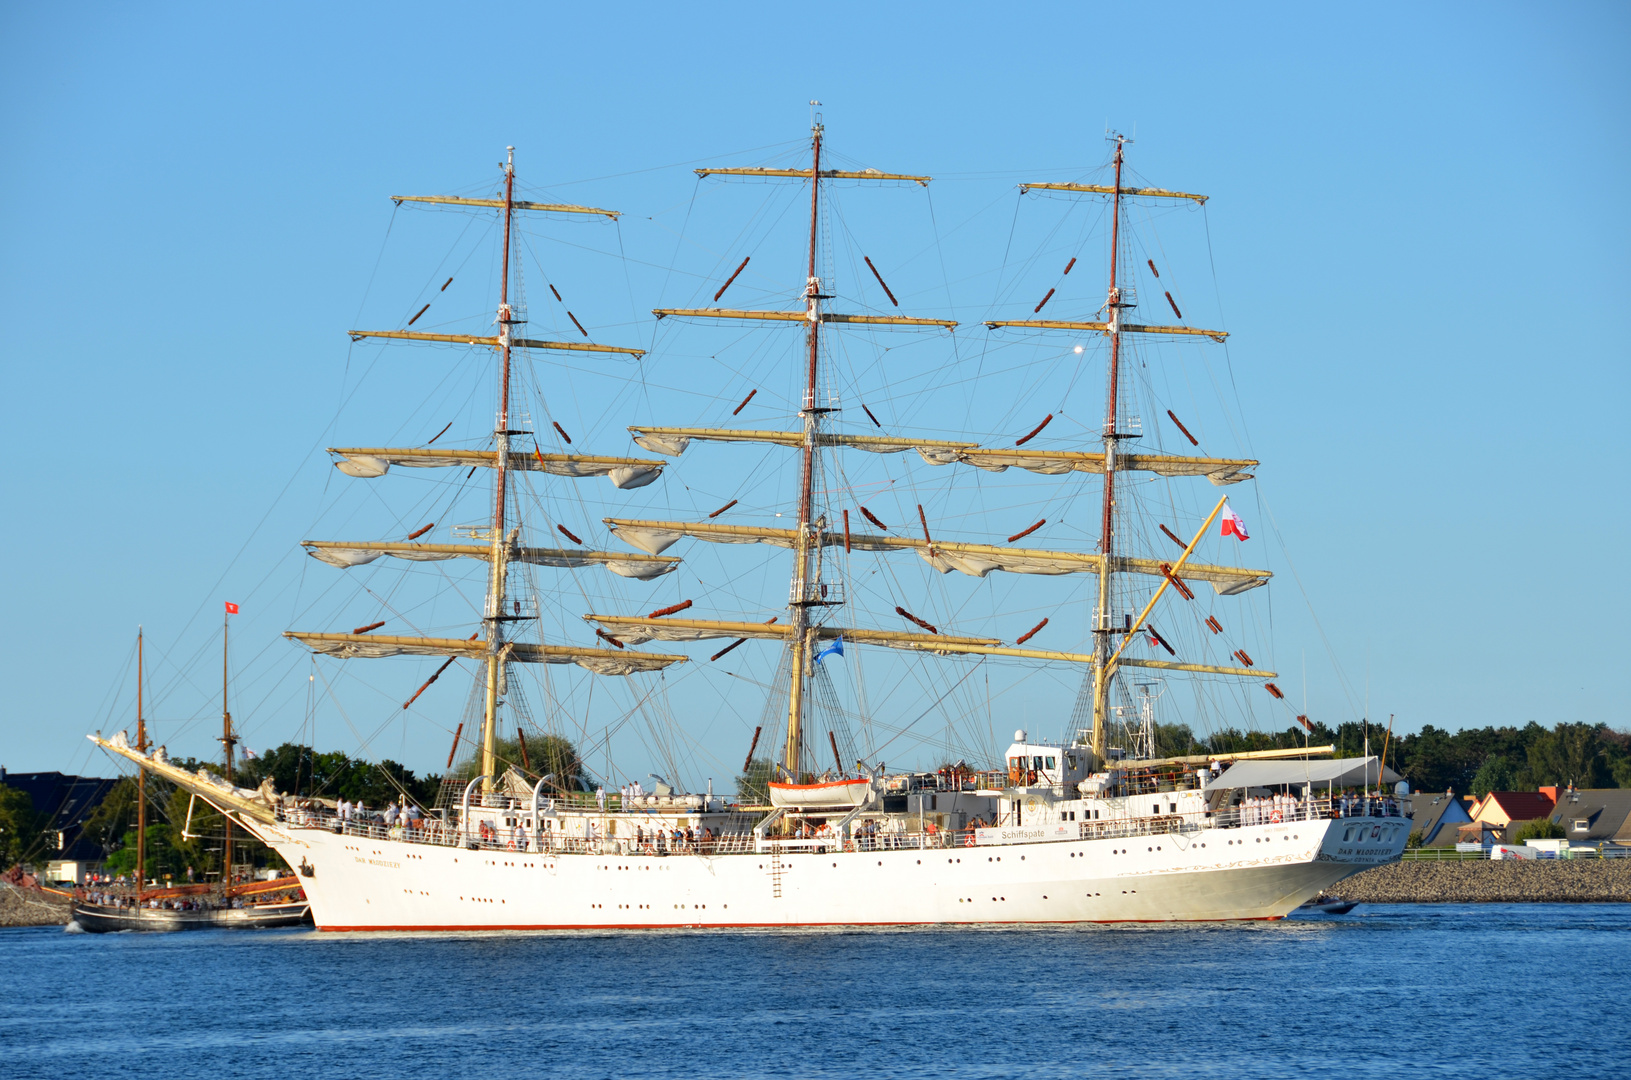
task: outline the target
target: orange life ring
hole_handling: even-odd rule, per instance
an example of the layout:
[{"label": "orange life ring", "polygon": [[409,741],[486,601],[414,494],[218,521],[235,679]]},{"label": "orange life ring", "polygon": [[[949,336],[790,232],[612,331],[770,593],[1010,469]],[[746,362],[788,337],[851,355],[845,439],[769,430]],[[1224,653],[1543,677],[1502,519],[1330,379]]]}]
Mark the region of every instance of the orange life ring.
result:
[{"label": "orange life ring", "polygon": [[966,835],[964,843],[966,847],[973,847],[977,845],[976,830],[974,826],[970,826],[966,831]]},{"label": "orange life ring", "polygon": [[1277,809],[1271,811],[1269,818],[1270,823],[1278,823],[1282,822],[1282,817],[1281,812]]}]

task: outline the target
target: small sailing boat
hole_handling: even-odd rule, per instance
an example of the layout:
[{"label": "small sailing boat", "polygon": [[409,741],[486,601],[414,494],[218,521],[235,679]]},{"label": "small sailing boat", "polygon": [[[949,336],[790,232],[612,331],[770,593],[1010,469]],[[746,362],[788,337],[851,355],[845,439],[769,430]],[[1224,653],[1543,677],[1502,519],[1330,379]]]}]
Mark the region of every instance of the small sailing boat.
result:
[{"label": "small sailing boat", "polygon": [[[254,929],[296,926],[310,922],[310,905],[301,892],[297,877],[289,876],[259,883],[231,884],[232,865],[230,820],[224,837],[222,890],[206,884],[150,889],[146,888],[147,770],[137,770],[137,833],[135,891],[128,895],[99,892],[89,893],[73,905],[71,919],[80,929],[95,933],[128,931],[173,931],[207,929]],[[145,753],[148,749],[144,704],[144,636],[139,629],[137,648],[137,718],[135,751]],[[225,707],[226,684],[223,676],[224,741],[227,747],[227,768],[230,776],[232,736],[230,714]],[[292,893],[298,898],[257,902],[254,897]],[[224,639],[223,674],[226,664]]]}]

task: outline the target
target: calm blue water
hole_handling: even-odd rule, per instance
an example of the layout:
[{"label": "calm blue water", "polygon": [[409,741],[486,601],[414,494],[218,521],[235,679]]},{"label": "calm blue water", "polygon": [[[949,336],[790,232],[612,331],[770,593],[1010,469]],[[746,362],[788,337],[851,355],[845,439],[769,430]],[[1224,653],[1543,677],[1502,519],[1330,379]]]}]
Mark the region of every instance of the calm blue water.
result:
[{"label": "calm blue water", "polygon": [[1620,1039],[1631,1023],[1631,905],[1360,906],[1352,915],[1234,926],[757,933],[715,932],[356,936],[283,931],[94,936],[47,929],[0,931],[0,1070],[8,1077],[468,1077],[858,1077],[1304,1076],[1627,1077],[1631,1060]]}]

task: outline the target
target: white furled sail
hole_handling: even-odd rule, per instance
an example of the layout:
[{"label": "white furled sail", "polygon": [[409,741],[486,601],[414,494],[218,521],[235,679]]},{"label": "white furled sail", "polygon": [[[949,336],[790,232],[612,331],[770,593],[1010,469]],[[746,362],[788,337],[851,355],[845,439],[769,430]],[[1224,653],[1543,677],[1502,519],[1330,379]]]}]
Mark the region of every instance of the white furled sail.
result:
[{"label": "white furled sail", "polygon": [[[942,573],[954,571],[981,578],[996,570],[1025,574],[1054,575],[1101,572],[1103,556],[1093,553],[1051,551],[857,533],[849,535],[827,531],[820,536],[823,546],[869,551],[913,550]],[[686,536],[714,543],[764,543],[787,548],[794,547],[797,534],[792,530],[698,522],[694,523],[608,519],[604,521],[619,538],[655,556]],[[1207,581],[1220,595],[1237,595],[1267,583],[1272,576],[1270,571],[1190,563],[1183,567],[1182,577]],[[1148,558],[1122,557],[1117,564],[1120,571],[1162,577],[1170,564]]]},{"label": "white furled sail", "polygon": [[[488,652],[486,644],[478,640],[335,633],[290,632],[283,635],[305,645],[314,652],[344,659],[375,658],[409,655],[486,659]],[[685,662],[689,658],[682,656],[512,642],[505,642],[501,659],[512,662],[554,664],[577,664],[598,674],[620,675],[660,670],[671,665]]]},{"label": "white furled sail", "polygon": [[[1013,466],[1042,475],[1059,475],[1075,472],[1103,474],[1105,457],[1103,453],[982,447],[974,443],[886,436],[823,433],[817,444],[886,454],[915,450],[925,462],[934,465],[963,464],[998,474]],[[692,440],[769,444],[795,448],[801,444],[801,433],[702,428],[631,426],[635,444],[653,452],[676,457],[684,453]],[[1149,472],[1164,477],[1204,476],[1217,487],[1254,478],[1247,470],[1260,464],[1257,460],[1132,453],[1118,456],[1118,469]]]},{"label": "white furled sail", "polygon": [[[370,563],[381,557],[389,556],[410,561],[431,562],[463,557],[491,561],[493,553],[491,546],[470,544],[419,544],[408,542],[357,542],[307,541],[302,543],[311,556],[329,564],[343,569]],[[515,546],[505,555],[508,561],[564,569],[598,565],[619,576],[648,581],[672,571],[682,562],[679,558],[600,551]]]},{"label": "white furled sail", "polygon": [[[731,638],[788,640],[791,627],[759,622],[618,616],[591,614],[583,618],[597,624],[621,641],[639,643],[655,640],[670,641],[696,641]],[[996,639],[824,625],[810,629],[811,638],[828,641],[840,638],[852,644],[863,644],[949,655],[953,649],[997,646],[1002,644]]]},{"label": "white furled sail", "polygon": [[[578,478],[606,476],[619,489],[632,489],[646,486],[658,478],[667,463],[654,460],[572,454],[548,454],[524,451],[511,451],[505,456],[503,468],[507,470],[548,472],[553,475]],[[498,467],[498,455],[493,451],[419,448],[330,448],[328,452],[340,458],[335,464],[337,469],[349,476],[369,479],[384,476],[392,465],[417,468],[452,467]]]}]

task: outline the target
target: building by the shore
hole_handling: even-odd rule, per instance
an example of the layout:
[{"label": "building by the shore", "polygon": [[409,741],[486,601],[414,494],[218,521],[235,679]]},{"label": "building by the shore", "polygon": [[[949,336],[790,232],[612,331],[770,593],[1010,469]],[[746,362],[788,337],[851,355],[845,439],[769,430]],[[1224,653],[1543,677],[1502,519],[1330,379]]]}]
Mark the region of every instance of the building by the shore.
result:
[{"label": "building by the shore", "polygon": [[85,825],[116,784],[118,780],[69,775],[56,772],[13,773],[0,766],[0,784],[22,791],[30,797],[33,811],[45,819],[41,824],[47,847],[36,864],[44,880],[82,884],[86,874],[96,872],[103,864],[106,854],[99,843],[85,835]]},{"label": "building by the shore", "polygon": [[1631,789],[1578,789],[1568,788],[1558,796],[1550,818],[1564,830],[1564,835],[1571,847],[1577,844],[1591,845],[1599,847],[1631,850]]},{"label": "building by the shore", "polygon": [[1534,792],[1519,792],[1509,791],[1491,792],[1474,803],[1470,810],[1470,822],[1459,827],[1459,842],[1463,845],[1476,844],[1487,851],[1492,845],[1510,842],[1517,827],[1525,822],[1548,819],[1555,808],[1559,789],[1555,786],[1541,788]]},{"label": "building by the shore", "polygon": [[1455,845],[1459,827],[1472,821],[1464,800],[1450,790],[1443,793],[1418,792],[1411,795],[1411,832],[1422,834],[1419,843],[1424,847]]}]

